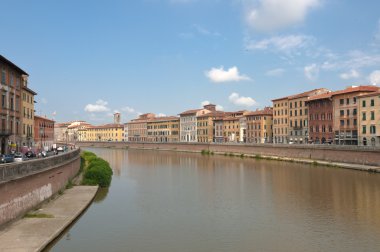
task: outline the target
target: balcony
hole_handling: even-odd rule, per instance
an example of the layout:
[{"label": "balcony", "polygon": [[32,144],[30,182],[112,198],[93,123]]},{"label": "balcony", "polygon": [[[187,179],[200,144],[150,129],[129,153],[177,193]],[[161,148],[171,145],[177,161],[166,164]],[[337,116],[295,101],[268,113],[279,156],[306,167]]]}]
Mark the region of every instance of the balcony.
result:
[{"label": "balcony", "polygon": [[8,136],[12,135],[12,131],[8,129],[0,129],[0,136]]}]

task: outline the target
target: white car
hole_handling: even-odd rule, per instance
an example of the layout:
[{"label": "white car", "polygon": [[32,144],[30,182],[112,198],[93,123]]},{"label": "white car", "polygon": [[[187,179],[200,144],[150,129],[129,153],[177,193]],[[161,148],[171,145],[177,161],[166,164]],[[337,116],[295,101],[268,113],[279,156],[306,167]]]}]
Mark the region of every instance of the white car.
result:
[{"label": "white car", "polygon": [[25,160],[25,156],[21,153],[16,153],[14,156],[14,161],[17,162],[21,162]]}]

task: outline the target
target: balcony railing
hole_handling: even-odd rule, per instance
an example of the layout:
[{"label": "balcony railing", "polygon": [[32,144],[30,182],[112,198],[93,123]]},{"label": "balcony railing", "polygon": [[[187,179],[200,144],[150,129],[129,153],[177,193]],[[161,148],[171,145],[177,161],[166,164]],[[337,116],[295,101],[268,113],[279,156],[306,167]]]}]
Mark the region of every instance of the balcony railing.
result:
[{"label": "balcony railing", "polygon": [[8,136],[12,135],[12,131],[9,129],[0,129],[0,136]]}]

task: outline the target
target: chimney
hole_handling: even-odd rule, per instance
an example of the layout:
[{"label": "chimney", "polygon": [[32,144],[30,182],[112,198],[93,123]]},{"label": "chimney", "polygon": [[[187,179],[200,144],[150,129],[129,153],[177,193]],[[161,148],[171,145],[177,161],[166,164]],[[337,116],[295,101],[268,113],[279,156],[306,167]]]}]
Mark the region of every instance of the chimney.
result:
[{"label": "chimney", "polygon": [[212,111],[216,111],[216,105],[212,104],[207,104],[209,105],[204,105],[204,109],[205,109]]}]

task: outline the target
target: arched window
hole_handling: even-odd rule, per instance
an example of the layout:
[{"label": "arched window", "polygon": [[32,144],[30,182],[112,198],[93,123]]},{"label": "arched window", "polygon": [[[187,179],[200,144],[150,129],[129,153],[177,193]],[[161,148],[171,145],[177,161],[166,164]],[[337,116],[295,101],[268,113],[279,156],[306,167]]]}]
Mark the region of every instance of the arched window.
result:
[{"label": "arched window", "polygon": [[371,146],[375,146],[376,142],[375,143],[375,139],[373,136],[371,139]]},{"label": "arched window", "polygon": [[363,141],[363,145],[366,146],[367,146],[367,140],[364,136]]}]

